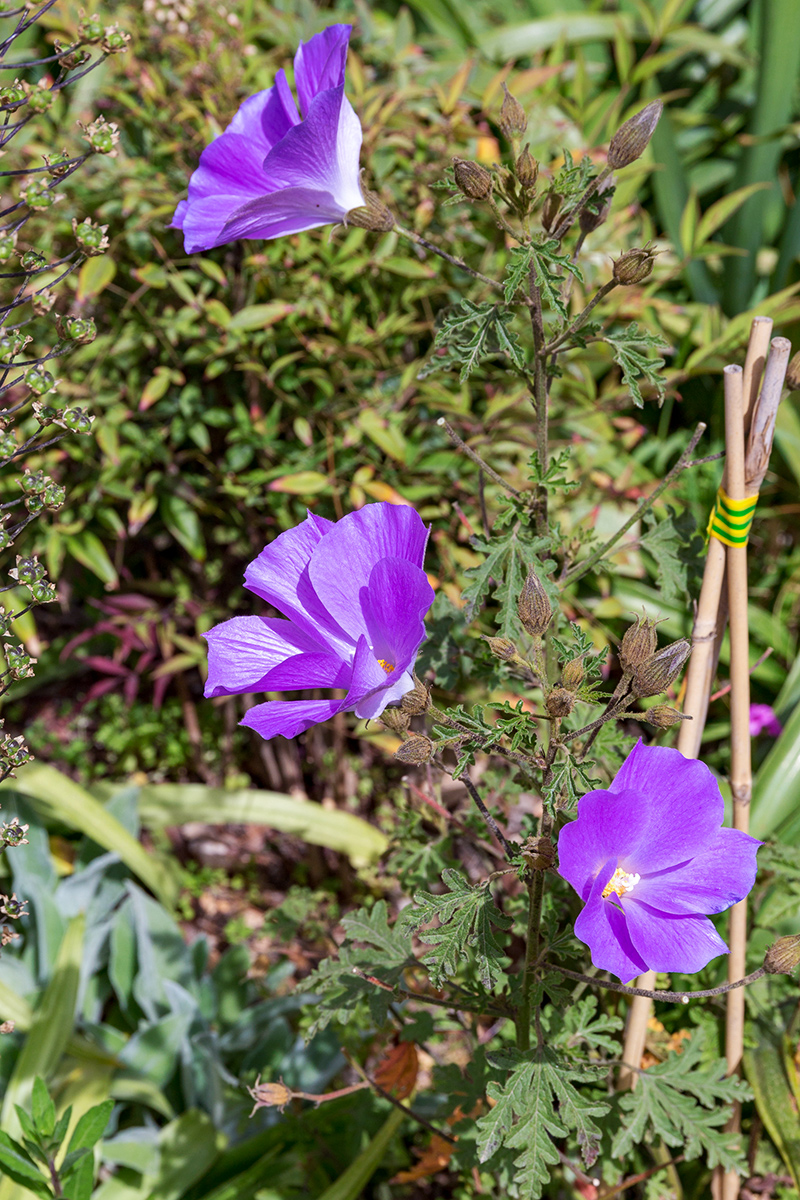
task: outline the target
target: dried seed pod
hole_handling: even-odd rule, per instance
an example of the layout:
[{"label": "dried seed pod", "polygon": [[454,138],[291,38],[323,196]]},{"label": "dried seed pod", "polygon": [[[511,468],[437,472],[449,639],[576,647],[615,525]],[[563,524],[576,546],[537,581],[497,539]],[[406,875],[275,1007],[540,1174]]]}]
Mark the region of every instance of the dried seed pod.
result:
[{"label": "dried seed pod", "polygon": [[385,727],[403,737],[410,727],[411,715],[400,707],[390,705],[382,712],[379,719]]},{"label": "dried seed pod", "polygon": [[454,157],[453,162],[455,182],[462,193],[470,199],[486,199],[492,192],[492,177],[489,171],[478,163]]},{"label": "dried seed pod", "polygon": [[681,713],[674,708],[668,705],[656,705],[648,710],[645,716],[648,723],[658,728],[665,729],[669,728],[685,720],[692,720],[691,716]]},{"label": "dried seed pod", "polygon": [[402,763],[410,765],[421,765],[430,761],[433,756],[435,748],[432,740],[423,734],[413,734],[407,738],[394,754],[395,758]]},{"label": "dried seed pod", "polygon": [[534,870],[547,870],[554,865],[556,854],[555,848],[549,836],[542,837],[528,837],[523,844],[522,853],[527,865]]},{"label": "dried seed pod", "polygon": [[247,1088],[255,1103],[254,1112],[260,1107],[277,1107],[281,1112],[292,1098],[294,1093],[284,1083],[282,1079],[277,1082],[261,1083],[259,1076],[253,1088]]},{"label": "dried seed pod", "polygon": [[649,658],[655,653],[657,646],[656,623],[643,614],[634,625],[628,628],[624,634],[618,655],[623,671],[628,672]]},{"label": "dried seed pod", "polygon": [[550,692],[545,701],[545,705],[550,716],[557,718],[562,718],[568,716],[573,710],[575,706],[575,696],[569,691],[562,687],[556,687]]},{"label": "dried seed pod", "polygon": [[607,159],[608,166],[614,171],[629,165],[640,157],[648,145],[663,110],[663,104],[659,99],[652,102],[623,124],[611,139]]},{"label": "dried seed pod", "polygon": [[613,278],[616,283],[625,286],[631,286],[644,282],[652,273],[656,252],[647,247],[643,248],[633,248],[623,253],[618,259],[613,262]]},{"label": "dried seed pod", "polygon": [[419,715],[427,711],[430,707],[430,693],[424,682],[414,675],[414,687],[401,698],[400,705],[401,711],[410,715]]},{"label": "dried seed pod", "polygon": [[771,974],[778,973],[793,974],[800,962],[800,934],[781,937],[767,950],[763,964],[766,972]]},{"label": "dried seed pod", "polygon": [[394,228],[395,219],[392,213],[375,192],[363,188],[365,206],[350,210],[347,215],[347,224],[377,232],[387,232]]},{"label": "dried seed pod", "polygon": [[664,693],[677,677],[691,652],[691,645],[688,640],[682,639],[667,646],[633,669],[633,694],[639,699]]},{"label": "dried seed pod", "polygon": [[785,381],[787,388],[793,391],[800,391],[800,350],[791,359],[788,366]]},{"label": "dried seed pod", "polygon": [[521,622],[527,633],[533,637],[542,637],[550,623],[553,615],[552,606],[545,590],[535,571],[530,567],[524,586],[518,600],[518,614]]},{"label": "dried seed pod", "polygon": [[492,654],[502,661],[515,665],[523,664],[524,660],[520,655],[514,643],[509,638],[483,636]]},{"label": "dried seed pod", "polygon": [[504,98],[500,113],[499,123],[502,131],[507,140],[512,141],[526,132],[528,121],[527,116],[523,107],[510,92],[504,82],[503,86]]},{"label": "dried seed pod", "polygon": [[517,180],[525,191],[534,192],[539,172],[539,167],[537,162],[530,153],[527,143],[517,159],[515,168]]},{"label": "dried seed pod", "polygon": [[611,206],[611,195],[604,199],[605,194],[613,191],[613,177],[608,177],[599,186],[596,193],[579,209],[579,226],[582,234],[589,234],[598,228],[607,219]]}]

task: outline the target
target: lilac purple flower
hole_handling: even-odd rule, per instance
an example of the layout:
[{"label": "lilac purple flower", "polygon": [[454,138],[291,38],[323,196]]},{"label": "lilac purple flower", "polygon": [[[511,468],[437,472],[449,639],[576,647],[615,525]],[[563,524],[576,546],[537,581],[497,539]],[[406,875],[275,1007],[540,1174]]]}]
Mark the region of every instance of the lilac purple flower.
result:
[{"label": "lilac purple flower", "polygon": [[624,762],[610,787],[587,794],[578,803],[578,819],[561,830],[558,845],[560,874],[575,888],[585,905],[575,924],[575,935],[589,946],[593,964],[627,981],[647,970],[694,973],[728,949],[707,915],[722,912],[743,898],[753,886],[756,873],[756,852],[761,843],[743,832],[723,827],[724,803],[711,770],[698,761],[686,759],[675,749],[644,746],[640,741]]},{"label": "lilac purple flower", "polygon": [[419,647],[425,636],[423,620],[435,597],[422,566],[428,532],[415,510],[383,502],[368,505],[334,523],[311,512],[302,524],[277,536],[245,570],[245,586],[286,615],[287,619],[259,616],[234,617],[208,631],[209,669],[206,697],[270,691],[300,691],[317,688],[347,688],[344,699],[305,699],[264,702],[250,709],[241,723],[269,739],[278,734],[290,738],[342,711],[354,711],[358,717],[373,718],[413,688],[412,671]]},{"label": "lilac purple flower", "polygon": [[346,220],[348,212],[365,204],[359,181],[359,158],[362,136],[360,122],[344,93],[344,76],[351,25],[332,25],[299,47],[293,63],[299,110],[282,69],[277,73],[273,87],[255,94],[244,102],[225,131],[203,151],[199,165],[190,179],[188,199],[178,204],[171,227],[183,229],[186,252],[205,250],[239,238],[272,238]]},{"label": "lilac purple flower", "polygon": [[764,704],[752,703],[749,710],[749,728],[750,736],[754,738],[763,732],[774,738],[778,737],[782,731],[782,725],[771,706]]}]

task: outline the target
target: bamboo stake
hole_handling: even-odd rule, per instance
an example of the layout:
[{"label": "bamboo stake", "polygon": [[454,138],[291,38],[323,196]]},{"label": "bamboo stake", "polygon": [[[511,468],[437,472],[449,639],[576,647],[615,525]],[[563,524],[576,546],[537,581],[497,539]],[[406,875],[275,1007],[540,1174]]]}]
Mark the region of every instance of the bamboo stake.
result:
[{"label": "bamboo stake", "polygon": [[[683,710],[693,720],[681,722],[676,746],[686,758],[698,758],[716,664],[715,646],[720,645],[725,623],[718,631],[718,619],[725,572],[725,546],[711,538],[692,636],[692,654],[688,670]],[[635,1087],[639,1076],[633,1068],[639,1066],[645,1046],[647,1025],[652,1012],[652,1000],[638,996],[633,999],[629,1013],[623,1052],[623,1061],[631,1066],[620,1069],[617,1086],[621,1090]],[[744,371],[747,389],[749,411],[753,411],[773,323],[769,317],[757,316],[752,322]],[[647,972],[636,980],[636,986],[651,991],[655,989],[656,972]]]},{"label": "bamboo stake", "polygon": [[[727,546],[728,594],[730,630],[731,730],[731,780],[734,828],[747,833],[749,825],[749,807],[752,791],[751,742],[749,730],[749,708],[750,700],[747,551],[745,546]],[[746,498],[745,448],[743,418],[744,407],[740,368],[725,367],[725,421],[727,480],[727,493],[733,501]],[[735,997],[733,992],[728,994],[726,1018],[726,1055],[729,1075],[739,1071],[742,1055],[745,1007],[743,990],[739,989]],[[728,980],[735,980],[744,969],[747,925],[747,902],[744,898],[731,909],[729,931],[730,951],[728,961]],[[721,1190],[722,1200],[734,1200],[740,1191],[737,1172],[728,1172],[724,1177]],[[737,1106],[730,1124],[735,1130],[739,1128],[740,1110]]]}]

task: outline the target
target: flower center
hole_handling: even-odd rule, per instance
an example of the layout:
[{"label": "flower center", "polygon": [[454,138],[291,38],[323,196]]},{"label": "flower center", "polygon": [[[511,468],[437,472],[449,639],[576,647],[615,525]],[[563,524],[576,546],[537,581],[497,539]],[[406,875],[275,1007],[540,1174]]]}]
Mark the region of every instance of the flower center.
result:
[{"label": "flower center", "polygon": [[394,664],[388,662],[382,659],[378,659],[377,661],[387,674],[391,674],[395,668]]},{"label": "flower center", "polygon": [[619,868],[617,868],[602,893],[602,898],[608,898],[610,894],[614,893],[620,897],[631,891],[641,879],[639,873],[628,873]]}]

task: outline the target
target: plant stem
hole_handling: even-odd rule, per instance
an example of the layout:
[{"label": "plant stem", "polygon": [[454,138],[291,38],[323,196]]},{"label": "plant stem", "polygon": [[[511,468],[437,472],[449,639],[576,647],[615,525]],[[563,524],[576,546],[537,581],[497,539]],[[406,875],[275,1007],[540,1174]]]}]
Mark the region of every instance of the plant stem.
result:
[{"label": "plant stem", "polygon": [[[533,875],[533,880],[528,882],[529,906],[521,1003],[515,1018],[517,1048],[524,1052],[530,1048],[530,1029],[533,985],[535,981],[540,941],[540,928],[544,890],[544,870],[536,870]],[[552,828],[552,818],[544,811],[540,823],[540,837],[548,837]]]},{"label": "plant stem", "polygon": [[502,1007],[494,1000],[481,1007],[464,1003],[457,999],[440,998],[429,994],[416,992],[396,986],[390,985],[363,971],[359,968],[353,967],[351,972],[360,978],[384,991],[390,992],[398,998],[412,1000],[453,1011],[470,1012],[483,1016],[489,1014],[506,1017],[511,1015],[508,1009]]},{"label": "plant stem", "polygon": [[570,979],[627,995],[643,996],[653,1000],[676,1003],[686,1003],[691,999],[706,998],[724,994],[752,983],[763,977],[766,973],[764,966],[744,977],[711,989],[682,992],[651,990],[623,985],[610,981],[603,981],[565,968],[554,962],[545,962],[545,966],[556,971]]},{"label": "plant stem", "polygon": [[361,1077],[364,1083],[410,1118],[421,1125],[434,1135],[439,1137],[452,1144],[456,1143],[457,1139],[433,1125],[424,1117],[413,1111],[375,1081],[347,1051],[343,1050],[343,1055],[348,1063]]},{"label": "plant stem", "polygon": [[504,836],[492,815],[486,807],[468,774],[465,770],[460,777],[481,815],[492,833],[502,846],[507,858],[512,861],[515,857],[518,847]]},{"label": "plant stem", "polygon": [[612,279],[602,286],[588,304],[574,320],[570,326],[566,329],[544,348],[545,355],[550,355],[559,349],[575,332],[582,327],[597,304],[614,288],[618,286],[616,281]]},{"label": "plant stem", "polygon": [[521,498],[522,494],[505,480],[496,472],[470,447],[465,443],[444,417],[440,417],[436,423],[444,428],[456,447],[480,467],[482,471],[516,498]]},{"label": "plant stem", "polygon": [[503,291],[503,285],[469,266],[463,260],[456,257],[443,250],[414,231],[405,228],[396,223],[394,227],[395,232],[434,253],[446,261],[496,290]]},{"label": "plant stem", "polygon": [[706,429],[706,424],[701,422],[697,426],[688,445],[674,466],[652,493],[640,503],[634,513],[613,536],[585,560],[566,573],[561,584],[562,588],[575,582],[593,568],[624,535],[653,505],[674,480],[690,463],[691,455]]}]

